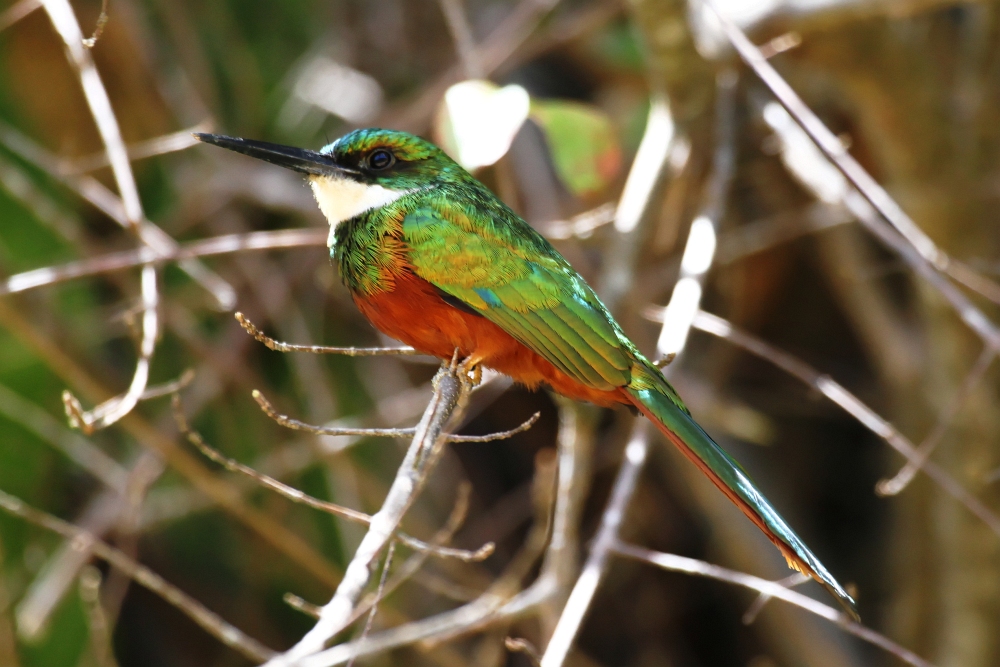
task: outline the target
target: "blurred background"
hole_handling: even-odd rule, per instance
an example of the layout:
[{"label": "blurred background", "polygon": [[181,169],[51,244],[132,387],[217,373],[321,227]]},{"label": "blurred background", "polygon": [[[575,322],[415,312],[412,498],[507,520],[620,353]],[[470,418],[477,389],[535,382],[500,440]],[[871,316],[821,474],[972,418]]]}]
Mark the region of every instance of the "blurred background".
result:
[{"label": "blurred background", "polygon": [[[276,353],[253,341],[231,316],[238,308],[270,335],[293,343],[389,346],[358,313],[327,259],[325,223],[298,175],[192,141],[190,131],[210,131],[318,149],[356,126],[406,129],[438,141],[557,246],[597,290],[641,349],[653,355],[693,220],[707,218],[718,234],[701,306],[838,382],[883,419],[881,434],[924,446],[937,473],[895,477],[906,461],[864,423],[775,365],[702,331],[692,331],[669,376],[700,421],[740,461],[830,570],[855,591],[864,623],[938,666],[983,667],[1000,664],[1000,428],[995,353],[930,283],[859,224],[843,179],[801,134],[754,73],[742,65],[700,1],[669,0],[111,0],[104,25],[99,0],[73,0],[84,37],[104,26],[90,50],[127,144],[144,217],[163,230],[160,248],[249,232],[299,230],[284,245],[156,264],[159,324],[148,377],[152,388],[195,373],[180,395],[192,425],[221,452],[320,498],[372,513],[378,509],[404,452],[400,440],[316,437],[283,429],[260,412],[249,391],[259,388],[281,411],[318,425],[412,426],[427,403],[435,361]],[[61,396],[69,388],[86,409],[127,389],[137,366],[145,318],[136,239],[77,74],[53,20],[66,2],[5,1],[0,13],[0,441],[0,489],[103,538],[265,645],[280,651],[297,641],[314,621],[282,600],[289,592],[317,605],[326,602],[364,532],[356,525],[289,502],[204,459],[178,435],[167,397],[152,397],[116,424],[87,435],[68,426]],[[1000,265],[1000,3],[935,0],[727,0],[719,3],[849,150],[941,249],[961,263],[948,272],[983,331],[996,331]],[[544,535],[557,437],[574,437],[588,472],[579,480],[579,558],[598,525],[633,419],[629,413],[574,405],[494,379],[475,395],[461,433],[485,434],[513,427],[540,410],[539,423],[506,441],[452,445],[404,525],[423,538],[445,525],[465,482],[471,486],[468,515],[451,543],[470,550],[495,540],[497,553],[477,565],[433,558],[379,605],[372,632],[457,607],[504,577],[509,596],[537,576],[538,530]],[[4,513],[0,517],[0,666],[250,665],[155,594],[55,533]],[[614,558],[566,665],[767,667],[893,665],[898,659],[805,612],[775,601],[750,618],[751,591]],[[790,574],[776,550],[683,459],[657,439],[627,515],[622,536],[634,543],[778,580]],[[508,634],[544,647],[558,609],[545,609],[443,642],[418,644],[357,661],[373,665],[530,665],[529,657],[503,648]],[[650,195],[638,211],[615,209],[626,182]],[[75,262],[86,275],[56,282],[59,272],[10,276]],[[829,603],[821,588],[809,582],[797,590]]]}]

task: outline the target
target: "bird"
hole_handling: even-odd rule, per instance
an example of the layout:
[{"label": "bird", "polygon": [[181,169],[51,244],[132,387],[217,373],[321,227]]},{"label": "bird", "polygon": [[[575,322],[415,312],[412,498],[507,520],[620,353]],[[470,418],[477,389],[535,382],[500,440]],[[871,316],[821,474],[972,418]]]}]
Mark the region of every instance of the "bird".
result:
[{"label": "bird", "polygon": [[380,331],[423,352],[446,360],[461,354],[468,368],[488,367],[531,389],[545,386],[567,397],[604,406],[629,405],[646,417],[760,529],[780,551],[791,568],[815,579],[834,596],[852,619],[858,619],[855,602],[757,488],[746,472],[697,422],[659,368],[640,352],[585,280],[545,238],[435,144],[403,131],[370,128],[351,131],[318,151],[217,134],[195,133],[199,140],[305,174],[319,208],[330,225],[328,240],[331,258],[360,312]]}]

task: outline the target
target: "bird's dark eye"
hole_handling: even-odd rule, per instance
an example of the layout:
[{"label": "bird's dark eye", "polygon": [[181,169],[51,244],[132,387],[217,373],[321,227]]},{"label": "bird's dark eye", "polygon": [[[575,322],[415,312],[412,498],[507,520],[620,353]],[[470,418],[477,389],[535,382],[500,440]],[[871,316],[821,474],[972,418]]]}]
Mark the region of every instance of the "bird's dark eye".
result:
[{"label": "bird's dark eye", "polygon": [[394,156],[390,151],[383,149],[378,149],[371,153],[368,159],[368,163],[371,169],[381,170],[387,168],[393,164],[395,160]]}]

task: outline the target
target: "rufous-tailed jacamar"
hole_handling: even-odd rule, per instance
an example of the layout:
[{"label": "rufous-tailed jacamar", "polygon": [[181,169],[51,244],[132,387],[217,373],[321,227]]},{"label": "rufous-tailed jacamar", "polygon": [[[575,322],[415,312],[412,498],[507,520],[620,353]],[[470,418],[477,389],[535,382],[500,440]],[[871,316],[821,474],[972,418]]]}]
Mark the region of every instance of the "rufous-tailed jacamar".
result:
[{"label": "rufous-tailed jacamar", "polygon": [[817,579],[856,617],[853,600],[757,489],[746,473],[694,420],[674,389],[628,338],[588,284],[540,234],[435,145],[407,133],[377,129],[356,130],[318,151],[210,134],[197,134],[198,139],[306,174],[320,208],[330,224],[329,245],[332,258],[361,312],[382,332],[426,353],[448,360],[456,350],[471,363],[489,367],[530,388],[546,385],[563,395],[601,405],[631,404],[647,417],[777,546],[791,567]]}]

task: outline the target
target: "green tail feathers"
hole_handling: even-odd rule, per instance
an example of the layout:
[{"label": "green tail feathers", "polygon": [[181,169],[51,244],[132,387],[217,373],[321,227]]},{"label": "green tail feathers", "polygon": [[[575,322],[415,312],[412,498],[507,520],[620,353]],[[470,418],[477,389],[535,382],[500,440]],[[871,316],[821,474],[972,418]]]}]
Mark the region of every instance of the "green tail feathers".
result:
[{"label": "green tail feathers", "polygon": [[858,619],[854,601],[794,532],[756,487],[742,467],[719,446],[692,418],[677,395],[660,373],[656,371],[656,381],[644,374],[641,383],[634,382],[624,389],[631,401],[648,418],[754,522],[782,552],[791,567],[813,577],[831,593],[854,619]]}]

